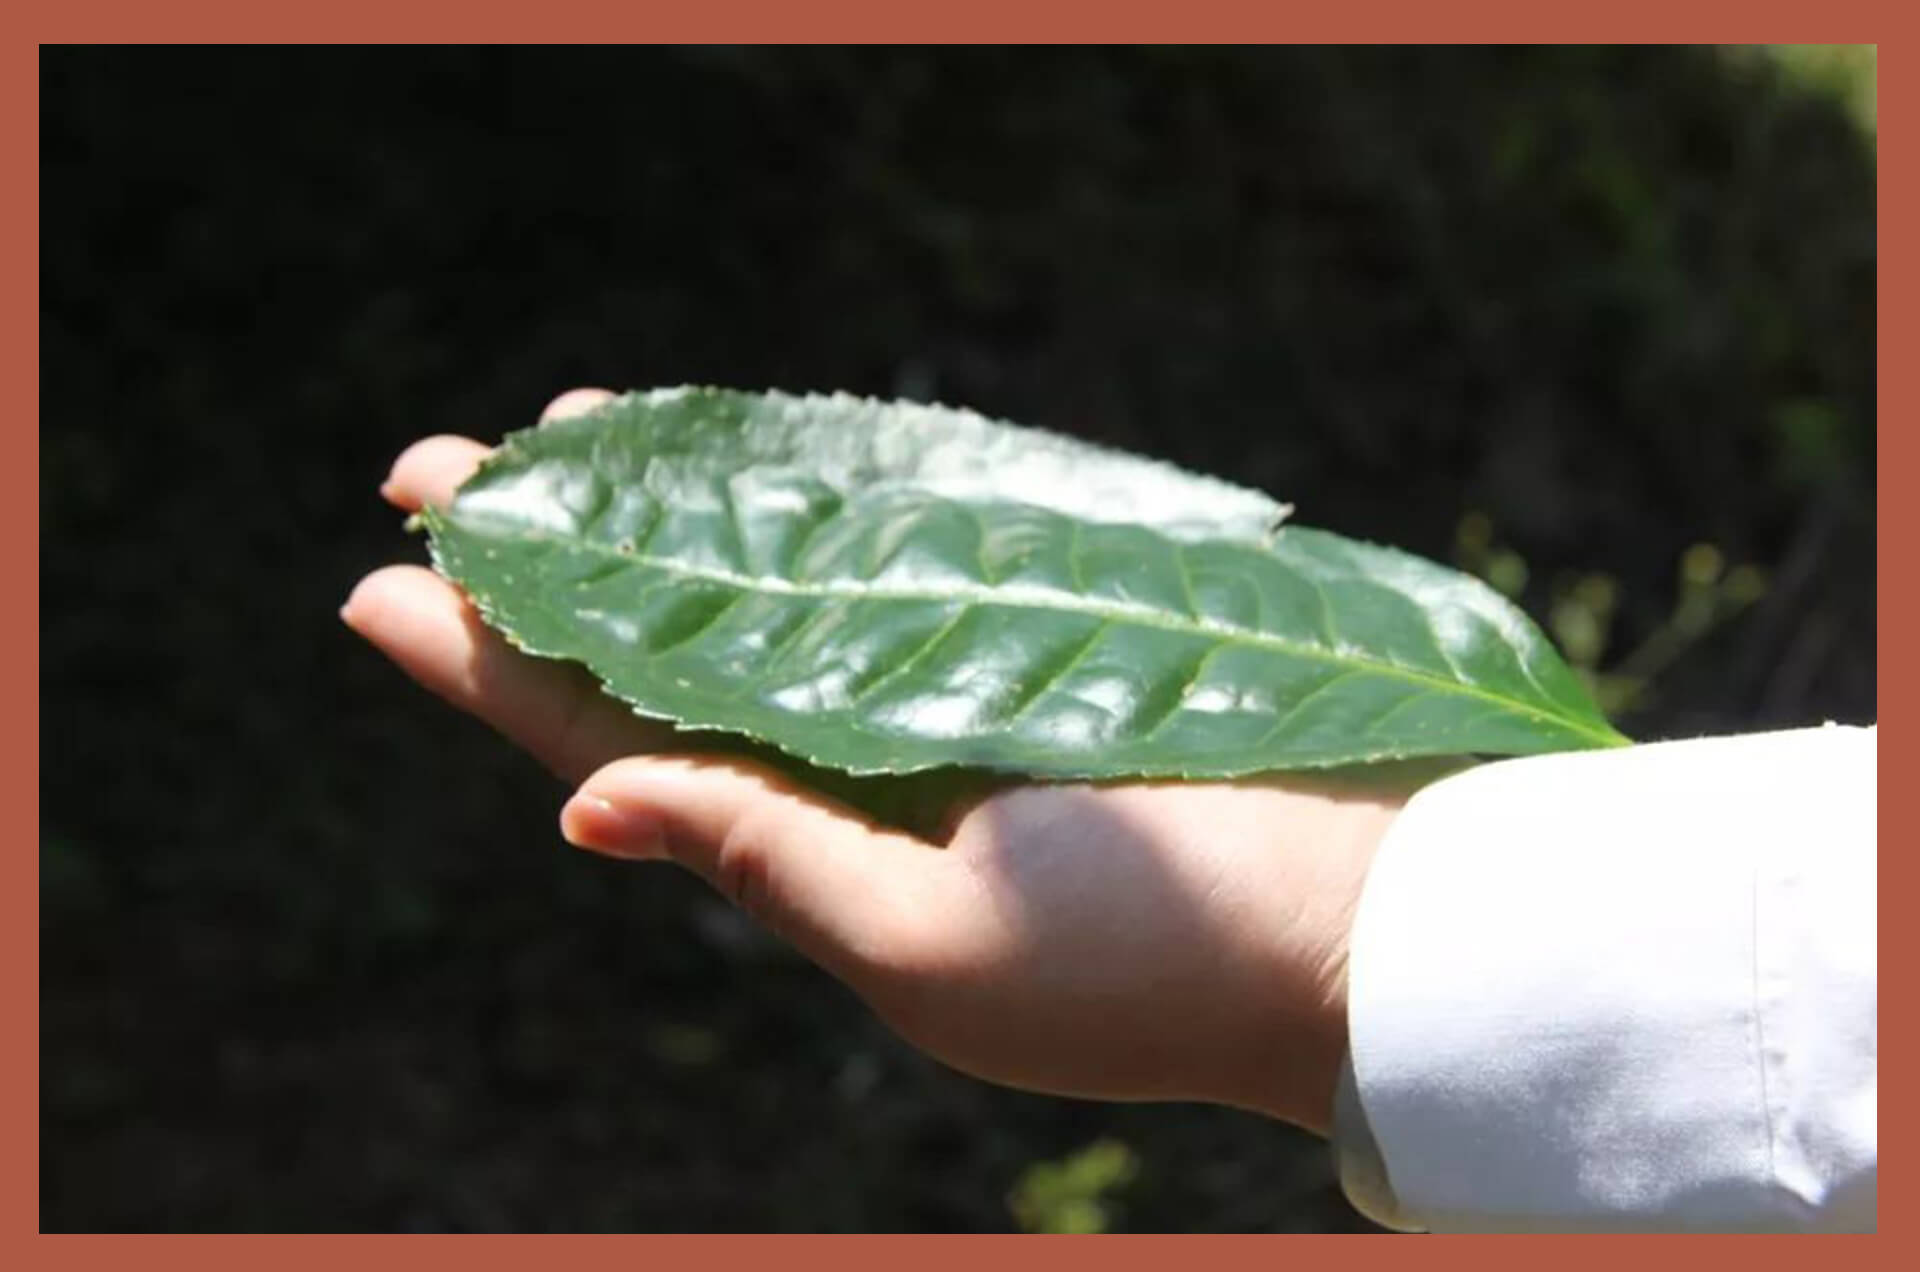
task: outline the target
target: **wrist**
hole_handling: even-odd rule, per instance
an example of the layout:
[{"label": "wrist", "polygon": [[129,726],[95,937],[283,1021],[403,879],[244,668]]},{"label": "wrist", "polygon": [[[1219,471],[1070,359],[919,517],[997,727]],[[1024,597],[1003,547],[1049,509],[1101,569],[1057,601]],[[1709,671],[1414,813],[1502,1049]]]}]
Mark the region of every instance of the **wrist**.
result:
[{"label": "wrist", "polygon": [[1251,1099],[1233,1102],[1324,1136],[1330,1135],[1340,1071],[1348,1048],[1348,967],[1352,931],[1368,872],[1386,833],[1411,793],[1397,788],[1330,791],[1293,885],[1297,890],[1288,908],[1282,958],[1259,1013],[1262,1025],[1253,1053],[1258,1069]]}]

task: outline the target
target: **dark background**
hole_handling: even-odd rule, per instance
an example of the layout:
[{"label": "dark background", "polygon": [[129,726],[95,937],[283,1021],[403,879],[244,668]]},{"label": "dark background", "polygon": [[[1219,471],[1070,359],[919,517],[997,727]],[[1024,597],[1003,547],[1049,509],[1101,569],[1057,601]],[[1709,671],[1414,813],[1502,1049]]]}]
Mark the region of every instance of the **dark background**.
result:
[{"label": "dark background", "polygon": [[1361,1227],[1335,1195],[1321,1145],[1222,1109],[1101,1106],[997,1091],[945,1071],[893,1042],[838,986],[739,924],[692,880],[563,850],[552,823],[564,791],[494,737],[427,698],[335,622],[360,573],[422,552],[373,492],[405,442],[440,430],[496,439],[566,386],[702,383],[930,396],[1167,457],[1295,500],[1301,520],[1493,572],[1586,664],[1597,663],[1627,731],[1645,737],[1874,716],[1874,138],[1835,95],[1770,56],[1729,50],[52,51],[43,53],[42,284],[42,1224],[49,1229],[999,1229],[1032,1166],[1111,1140],[1138,1168],[1105,1198],[1111,1228],[1262,1229]]}]

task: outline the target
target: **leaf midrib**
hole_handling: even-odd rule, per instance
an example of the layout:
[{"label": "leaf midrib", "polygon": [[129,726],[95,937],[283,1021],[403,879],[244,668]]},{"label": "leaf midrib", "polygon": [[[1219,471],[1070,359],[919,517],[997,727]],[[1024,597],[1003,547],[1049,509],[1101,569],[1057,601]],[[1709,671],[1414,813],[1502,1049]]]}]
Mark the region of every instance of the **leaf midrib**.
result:
[{"label": "leaf midrib", "polygon": [[[521,529],[506,537],[511,541],[547,544],[586,551],[619,562],[749,592],[825,599],[914,601],[1075,612],[1180,634],[1228,640],[1350,670],[1363,670],[1439,692],[1489,702],[1539,721],[1551,722],[1603,745],[1618,745],[1619,737],[1609,730],[1597,730],[1579,720],[1461,681],[1432,675],[1395,663],[1301,644],[1267,632],[1240,627],[1199,616],[1187,619],[1135,604],[1081,596],[1065,590],[1024,584],[951,583],[945,590],[883,586],[852,579],[797,582],[773,575],[752,575],[635,552],[625,552],[596,541]],[[424,518],[430,526],[455,521],[451,513],[430,508]],[[495,537],[473,528],[479,538]]]}]

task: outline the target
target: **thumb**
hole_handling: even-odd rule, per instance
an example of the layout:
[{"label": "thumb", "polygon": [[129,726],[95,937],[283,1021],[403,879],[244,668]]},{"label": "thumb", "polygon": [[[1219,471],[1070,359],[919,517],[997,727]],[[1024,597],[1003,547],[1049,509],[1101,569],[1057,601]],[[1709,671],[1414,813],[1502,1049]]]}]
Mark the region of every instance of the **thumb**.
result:
[{"label": "thumb", "polygon": [[857,989],[913,962],[912,950],[925,947],[942,915],[952,914],[955,869],[946,853],[907,835],[877,828],[859,815],[752,762],[727,758],[649,756],[617,760],[591,776],[561,811],[561,833],[577,847],[625,858],[673,860],[699,874],[741,909]]}]

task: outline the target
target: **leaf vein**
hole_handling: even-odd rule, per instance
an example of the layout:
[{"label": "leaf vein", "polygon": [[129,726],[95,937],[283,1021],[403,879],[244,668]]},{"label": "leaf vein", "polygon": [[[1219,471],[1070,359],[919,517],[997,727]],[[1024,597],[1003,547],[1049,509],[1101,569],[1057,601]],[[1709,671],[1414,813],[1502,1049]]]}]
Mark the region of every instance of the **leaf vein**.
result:
[{"label": "leaf vein", "polygon": [[748,591],[742,590],[717,608],[691,631],[683,634],[669,643],[649,651],[649,657],[657,659],[694,641],[713,627],[730,611],[752,594]]},{"label": "leaf vein", "polygon": [[1184,706],[1194,686],[1209,660],[1224,646],[1216,642],[1207,648],[1183,677],[1180,689],[1172,698],[1169,704],[1133,742],[1135,746],[1148,744],[1159,732]]},{"label": "leaf vein", "polygon": [[1362,673],[1357,669],[1348,669],[1339,672],[1317,685],[1300,698],[1277,719],[1252,745],[1254,750],[1267,744],[1311,702],[1337,683]]},{"label": "leaf vein", "polygon": [[1098,622],[1062,666],[1043,677],[1034,678],[1036,687],[1014,702],[1012,714],[1003,720],[999,727],[1003,730],[1010,730],[1022,720],[1039,701],[1060,684],[1063,679],[1083,662],[1086,657],[1112,625],[1112,620],[1103,618]]},{"label": "leaf vein", "polygon": [[[1611,730],[1542,706],[1507,697],[1473,683],[1449,681],[1431,673],[1342,648],[1324,649],[1268,632],[1252,630],[1217,619],[1187,620],[1131,602],[1030,585],[985,586],[945,583],[940,590],[899,585],[880,585],[864,580],[792,580],[770,576],[751,576],[674,559],[642,556],[637,548],[630,554],[602,544],[582,542],[576,545],[586,550],[617,554],[633,562],[684,578],[770,594],[818,598],[890,600],[1086,613],[1123,623],[1184,634],[1210,636],[1345,669],[1343,674],[1366,672],[1492,703],[1504,710],[1554,724],[1581,735],[1613,745],[1615,739]],[[550,541],[555,536],[524,529],[513,537],[528,541]],[[1318,590],[1318,581],[1306,579]]]},{"label": "leaf vein", "polygon": [[899,664],[859,690],[847,704],[849,708],[856,707],[868,699],[883,686],[897,679],[921,661],[951,633],[972,609],[972,605],[963,603],[950,618],[939,627]]}]

